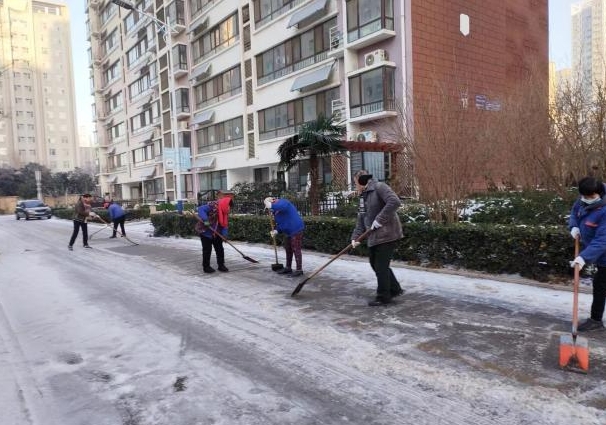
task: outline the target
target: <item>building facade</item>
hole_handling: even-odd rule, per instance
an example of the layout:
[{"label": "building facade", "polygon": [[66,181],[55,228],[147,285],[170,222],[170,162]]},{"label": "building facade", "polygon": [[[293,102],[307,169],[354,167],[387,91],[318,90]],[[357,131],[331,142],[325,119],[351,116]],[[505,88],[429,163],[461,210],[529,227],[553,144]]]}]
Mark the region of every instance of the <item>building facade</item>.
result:
[{"label": "building facade", "polygon": [[31,162],[46,166],[52,172],[69,172],[81,163],[76,121],[69,10],[64,4],[52,1],[2,0],[0,4],[0,166],[9,166],[17,169]]},{"label": "building facade", "polygon": [[603,87],[606,82],[606,23],[606,0],[584,0],[572,5],[571,11],[572,27],[572,65],[573,73],[585,95],[593,95],[595,84],[599,84]]},{"label": "building facade", "polygon": [[[346,127],[348,140],[353,141],[350,155],[324,159],[320,174],[323,183],[340,182],[350,185],[352,172],[364,167],[382,181],[398,170],[412,188],[412,164],[404,161],[397,165],[389,147],[403,143],[391,129],[411,123],[416,98],[431,99],[428,78],[443,78],[456,58],[444,53],[443,43],[459,43],[459,38],[474,41],[465,49],[468,72],[481,72],[486,80],[494,76],[496,83],[487,82],[482,90],[470,86],[468,93],[476,103],[483,99],[495,107],[508,86],[507,69],[515,66],[514,60],[504,62],[497,51],[525,36],[505,29],[506,15],[517,8],[496,1],[348,0],[142,0],[132,3],[137,10],[122,9],[110,1],[88,0],[88,16],[90,47],[91,91],[95,97],[94,106],[101,192],[123,199],[194,199],[198,192],[231,188],[235,183],[283,180],[291,190],[304,191],[307,184],[308,166],[305,160],[286,173],[278,169],[277,147],[318,114],[335,115]],[[535,55],[545,55],[545,80],[547,76],[547,54],[546,1],[536,0],[544,28],[539,31],[544,40],[530,43]],[[148,14],[173,27],[170,36],[164,36]],[[465,14],[471,33],[461,34]],[[501,31],[490,34],[490,18]],[[526,5],[528,0],[514,0],[507,4]],[[475,54],[484,55],[484,60],[474,63]]]}]

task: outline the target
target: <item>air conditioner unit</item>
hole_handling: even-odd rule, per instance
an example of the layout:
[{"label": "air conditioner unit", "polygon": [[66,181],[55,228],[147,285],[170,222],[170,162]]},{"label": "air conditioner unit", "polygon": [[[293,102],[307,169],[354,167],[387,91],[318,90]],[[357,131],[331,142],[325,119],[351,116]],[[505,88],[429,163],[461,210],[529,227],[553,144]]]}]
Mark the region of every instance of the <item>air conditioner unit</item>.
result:
[{"label": "air conditioner unit", "polygon": [[364,61],[366,66],[371,66],[377,63],[387,61],[387,52],[382,49],[378,49],[374,51],[365,55],[364,57]]},{"label": "air conditioner unit", "polygon": [[363,131],[356,134],[356,141],[361,142],[376,142],[377,140],[377,133],[374,131]]},{"label": "air conditioner unit", "polygon": [[182,121],[180,122],[179,123],[179,129],[182,130],[189,130],[189,126],[187,121]]}]

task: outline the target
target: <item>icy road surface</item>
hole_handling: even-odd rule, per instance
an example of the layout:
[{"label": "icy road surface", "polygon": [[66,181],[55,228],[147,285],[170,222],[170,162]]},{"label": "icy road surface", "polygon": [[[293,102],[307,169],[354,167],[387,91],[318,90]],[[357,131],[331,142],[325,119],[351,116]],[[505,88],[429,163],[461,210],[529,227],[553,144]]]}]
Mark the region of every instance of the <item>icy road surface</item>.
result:
[{"label": "icy road surface", "polygon": [[[375,290],[375,279],[366,260],[352,257],[337,260],[304,287],[295,299],[289,295],[300,279],[283,278],[270,270],[275,259],[272,247],[235,243],[239,250],[261,262],[252,265],[229,246],[225,245],[229,273],[201,274],[200,240],[149,237],[150,223],[127,223],[127,235],[141,244],[131,247],[123,238],[109,239],[109,229],[100,230],[90,242],[94,250],[83,250],[80,237],[71,253],[66,248],[73,224],[65,220],[16,221],[13,216],[0,216],[0,425],[149,425],[386,424],[443,425],[545,424],[606,425],[606,333],[590,334],[590,373],[586,376],[557,369],[559,335],[570,331],[571,292],[547,288],[415,270],[396,263],[394,270],[406,293],[388,308],[370,308],[365,305]],[[327,256],[304,251],[304,268],[308,274],[328,260]],[[591,296],[581,294],[581,318],[587,317]],[[89,225],[89,234],[103,228],[99,225]]]}]

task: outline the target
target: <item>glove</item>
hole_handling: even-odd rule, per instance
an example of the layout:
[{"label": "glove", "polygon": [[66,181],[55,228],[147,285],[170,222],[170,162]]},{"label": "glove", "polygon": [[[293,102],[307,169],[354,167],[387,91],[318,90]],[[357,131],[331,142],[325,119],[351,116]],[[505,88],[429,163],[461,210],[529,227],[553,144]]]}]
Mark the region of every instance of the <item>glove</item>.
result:
[{"label": "glove", "polygon": [[585,260],[580,256],[577,256],[574,260],[570,262],[570,266],[573,267],[578,264],[579,266],[579,270],[581,270],[585,264]]},{"label": "glove", "polygon": [[362,243],[355,240],[351,240],[351,245],[353,250],[354,249]]},{"label": "glove", "polygon": [[371,226],[371,230],[375,230],[383,226],[376,220],[374,220]]},{"label": "glove", "polygon": [[270,197],[264,199],[264,205],[266,209],[271,209],[272,205],[272,198]]},{"label": "glove", "polygon": [[271,230],[269,233],[272,238],[275,238],[278,233],[278,231],[276,230]]},{"label": "glove", "polygon": [[90,216],[94,218],[98,217],[98,216],[95,212],[91,211],[89,214]]},{"label": "glove", "polygon": [[202,222],[205,227],[210,227],[210,224],[208,220],[203,220]]},{"label": "glove", "polygon": [[570,233],[573,239],[578,239],[580,236],[580,229],[577,227],[573,227],[570,231]]}]

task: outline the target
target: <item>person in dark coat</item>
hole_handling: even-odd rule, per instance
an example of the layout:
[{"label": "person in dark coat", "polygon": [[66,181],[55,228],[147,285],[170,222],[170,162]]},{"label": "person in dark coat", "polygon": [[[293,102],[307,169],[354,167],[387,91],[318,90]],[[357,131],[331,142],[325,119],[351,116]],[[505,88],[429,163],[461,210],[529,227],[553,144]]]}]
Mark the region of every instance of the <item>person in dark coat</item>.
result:
[{"label": "person in dark coat", "polygon": [[124,223],[125,224],[126,213],[124,209],[118,204],[110,200],[110,204],[108,208],[108,214],[110,219],[113,223],[113,234],[109,238],[116,238],[118,226],[120,226],[122,236],[126,236]]},{"label": "person in dark coat", "polygon": [[91,194],[86,193],[79,198],[74,208],[73,225],[73,231],[67,248],[71,251],[73,250],[73,245],[79,233],[79,230],[82,229],[83,246],[88,249],[92,248],[88,244],[88,235],[87,222],[89,217],[93,218],[97,217],[97,214],[91,210]]},{"label": "person in dark coat", "polygon": [[[294,205],[286,199],[269,197],[264,199],[264,205],[273,215],[276,225],[274,230],[270,231],[270,235],[273,239],[279,233],[283,233],[285,236],[283,241],[283,245],[286,253],[286,267],[277,273],[294,277],[303,275],[302,266],[302,241],[305,225],[299,213]],[[296,263],[296,270],[292,271],[292,265],[293,255]]]},{"label": "person in dark coat", "polygon": [[580,196],[575,202],[571,210],[569,221],[569,228],[572,237],[580,241],[581,249],[580,253],[571,263],[572,268],[578,264],[580,269],[587,263],[593,263],[598,267],[593,279],[593,297],[590,317],[576,328],[580,332],[604,329],[603,317],[606,301],[606,203],[604,184],[598,179],[591,177],[585,177],[579,181],[578,188]]},{"label": "person in dark coat", "polygon": [[402,227],[397,212],[401,203],[397,195],[387,184],[375,181],[365,169],[355,173],[354,180],[356,189],[360,196],[360,204],[357,219],[356,226],[351,235],[351,244],[354,249],[361,243],[355,241],[368,229],[372,230],[366,240],[369,250],[369,262],[377,278],[377,291],[375,299],[369,302],[368,306],[383,306],[389,304],[393,297],[401,295],[403,291],[390,266],[397,241],[403,237]]},{"label": "person in dark coat", "polygon": [[213,247],[215,251],[219,271],[225,272],[229,271],[225,264],[223,240],[219,235],[227,238],[228,232],[228,216],[232,202],[232,197],[226,196],[216,201],[211,201],[199,206],[197,212],[199,221],[196,230],[200,237],[202,246],[202,259],[203,271],[206,273],[212,273],[216,270],[210,266],[210,261]]}]

